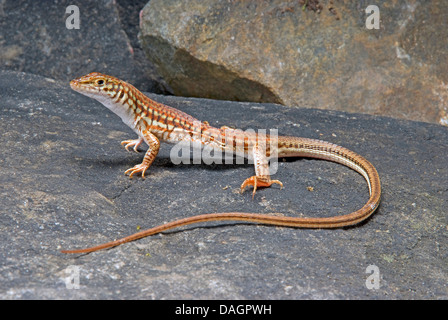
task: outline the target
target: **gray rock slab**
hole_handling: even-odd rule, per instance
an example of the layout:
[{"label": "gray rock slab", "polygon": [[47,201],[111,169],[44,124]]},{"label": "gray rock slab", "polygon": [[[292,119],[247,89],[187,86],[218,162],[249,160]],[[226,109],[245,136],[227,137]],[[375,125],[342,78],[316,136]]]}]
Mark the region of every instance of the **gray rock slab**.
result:
[{"label": "gray rock slab", "polygon": [[[448,299],[447,215],[448,195],[448,129],[438,125],[365,115],[311,109],[291,108],[273,104],[243,103],[150,95],[154,99],[180,109],[215,126],[227,125],[247,129],[277,128],[280,134],[319,138],[345,146],[363,155],[376,166],[382,179],[383,197],[380,208],[368,221],[354,227],[331,230],[311,230],[222,222],[194,225],[146,238],[111,249],[85,255],[62,255],[59,250],[91,246],[173,220],[198,214],[227,211],[278,212],[293,216],[327,216],[343,214],[359,208],[368,198],[367,186],[360,175],[338,164],[310,159],[297,159],[281,162],[275,178],[284,181],[284,190],[275,187],[259,190],[253,200],[250,192],[239,194],[240,183],[254,172],[250,165],[171,164],[169,146],[164,144],[146,179],[126,177],[123,171],[141,161],[143,154],[126,152],[119,142],[135,136],[117,117],[95,101],[71,91],[67,83],[25,73],[0,70],[0,299],[269,299]],[[375,274],[365,272],[372,264],[379,273],[379,289],[367,289],[366,280]],[[79,290],[71,287],[78,274]]]}]

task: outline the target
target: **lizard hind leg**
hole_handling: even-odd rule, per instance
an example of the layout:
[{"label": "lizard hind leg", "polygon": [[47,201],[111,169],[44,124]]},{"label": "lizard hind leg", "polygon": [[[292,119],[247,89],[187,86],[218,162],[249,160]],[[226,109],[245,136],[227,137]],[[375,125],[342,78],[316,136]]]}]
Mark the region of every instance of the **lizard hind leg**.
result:
[{"label": "lizard hind leg", "polygon": [[242,183],[241,188],[242,193],[248,186],[253,186],[253,192],[252,194],[254,198],[257,188],[262,187],[269,187],[273,184],[278,184],[282,189],[283,185],[282,182],[278,180],[271,180],[269,170],[268,157],[267,159],[266,154],[263,148],[257,144],[253,148],[253,155],[255,171],[256,175],[248,178]]},{"label": "lizard hind leg", "polygon": [[253,198],[255,194],[258,187],[269,187],[273,184],[278,184],[283,189],[283,185],[281,181],[277,180],[272,180],[271,181],[270,176],[251,176],[244,181],[241,186],[241,192],[244,192],[245,188],[249,186],[253,186]]}]

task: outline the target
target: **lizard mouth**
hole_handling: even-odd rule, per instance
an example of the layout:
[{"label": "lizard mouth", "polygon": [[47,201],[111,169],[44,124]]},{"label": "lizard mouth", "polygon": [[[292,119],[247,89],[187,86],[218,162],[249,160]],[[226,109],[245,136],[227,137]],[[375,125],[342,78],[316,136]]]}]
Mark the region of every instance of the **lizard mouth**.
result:
[{"label": "lizard mouth", "polygon": [[70,87],[75,90],[76,89],[79,87],[79,82],[75,79],[76,80],[71,80],[70,83]]}]

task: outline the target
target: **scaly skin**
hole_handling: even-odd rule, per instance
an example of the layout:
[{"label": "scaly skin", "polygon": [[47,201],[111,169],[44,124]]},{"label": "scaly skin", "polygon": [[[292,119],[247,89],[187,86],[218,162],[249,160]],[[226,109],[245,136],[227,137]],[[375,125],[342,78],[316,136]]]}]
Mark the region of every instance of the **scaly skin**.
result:
[{"label": "scaly skin", "polygon": [[268,161],[274,157],[309,157],[336,162],[346,166],[361,174],[367,180],[370,196],[366,204],[357,211],[340,216],[320,218],[296,217],[284,217],[277,213],[271,215],[239,212],[215,213],[198,215],[178,220],[136,233],[130,236],[87,249],[71,250],[64,250],[63,253],[86,253],[112,247],[181,226],[208,221],[227,220],[251,222],[262,224],[304,228],[335,228],[357,224],[372,215],[379,206],[381,194],[380,178],[375,167],[363,157],[350,150],[326,141],[297,137],[261,135],[227,127],[216,128],[211,126],[206,122],[202,122],[179,110],[153,101],[131,85],[114,77],[98,73],[91,73],[70,82],[72,89],[97,100],[115,113],[138,134],[139,139],[122,141],[126,149],[132,147],[135,152],[143,141],[149,146],[142,163],[124,172],[131,177],[140,173],[143,177],[158,153],[160,142],[192,144],[194,147],[207,145],[217,151],[230,152],[253,159],[256,175],[245,180],[241,186],[241,192],[247,187],[253,186],[253,196],[259,187],[268,187],[274,184],[284,185],[279,181],[270,179]]}]

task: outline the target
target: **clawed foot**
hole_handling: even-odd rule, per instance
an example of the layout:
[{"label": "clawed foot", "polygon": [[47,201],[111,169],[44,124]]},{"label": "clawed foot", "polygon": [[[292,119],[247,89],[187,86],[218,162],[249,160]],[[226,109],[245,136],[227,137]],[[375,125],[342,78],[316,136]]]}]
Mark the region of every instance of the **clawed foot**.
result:
[{"label": "clawed foot", "polygon": [[243,193],[246,187],[249,186],[253,186],[253,193],[252,198],[254,198],[254,196],[258,187],[269,187],[273,184],[279,184],[282,189],[283,187],[283,183],[278,180],[272,180],[268,177],[266,177],[252,176],[244,181],[241,186],[241,193]]},{"label": "clawed foot", "polygon": [[129,174],[130,179],[134,174],[142,172],[142,178],[146,177],[145,176],[145,171],[150,167],[147,165],[142,163],[140,164],[134,166],[134,167],[127,170],[125,172],[126,175]]},{"label": "clawed foot", "polygon": [[125,145],[125,149],[128,151],[129,151],[128,147],[133,147],[133,150],[136,152],[140,152],[138,151],[138,147],[143,141],[143,139],[139,138],[141,139],[126,140],[121,142],[122,145]]}]

